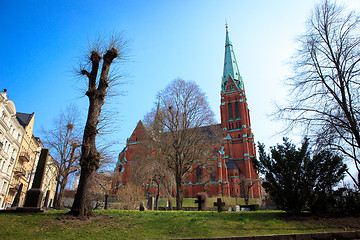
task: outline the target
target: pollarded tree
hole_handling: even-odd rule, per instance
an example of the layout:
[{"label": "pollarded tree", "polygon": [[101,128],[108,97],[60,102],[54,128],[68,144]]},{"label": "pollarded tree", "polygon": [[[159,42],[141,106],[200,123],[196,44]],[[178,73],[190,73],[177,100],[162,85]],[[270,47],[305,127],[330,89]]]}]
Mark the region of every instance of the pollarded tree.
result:
[{"label": "pollarded tree", "polygon": [[180,79],[174,79],[164,90],[160,96],[161,100],[160,107],[157,114],[155,114],[151,141],[151,145],[163,156],[160,159],[173,174],[175,181],[177,209],[181,209],[183,200],[183,188],[186,177],[191,170],[193,165],[197,166],[206,162],[206,160],[212,157],[212,145],[211,140],[217,139],[216,131],[212,129],[214,122],[214,115],[209,106],[204,93],[195,82],[187,81]]},{"label": "pollarded tree", "polygon": [[76,106],[71,105],[65,110],[67,111],[61,113],[54,121],[54,126],[52,129],[43,131],[45,138],[44,144],[48,146],[51,150],[53,154],[54,161],[58,169],[59,173],[57,176],[57,184],[54,199],[54,208],[58,209],[62,209],[62,202],[63,194],[69,178],[72,174],[78,170],[79,166],[78,162],[79,158],[80,139],[79,112]]},{"label": "pollarded tree", "polygon": [[263,188],[269,193],[271,198],[279,208],[284,210],[292,214],[299,214],[305,207],[314,206],[316,196],[327,197],[331,192],[333,187],[336,186],[343,177],[346,170],[346,165],[342,162],[342,158],[325,150],[319,152],[312,155],[308,139],[304,139],[302,145],[299,149],[287,139],[285,137],[283,143],[271,148],[271,155],[267,154],[263,144],[259,144],[259,159],[254,161],[254,166],[264,175]]},{"label": "pollarded tree", "polygon": [[119,76],[117,76],[110,74],[110,68],[116,60],[123,60],[126,47],[126,43],[121,35],[112,35],[108,41],[100,41],[93,45],[90,50],[86,64],[80,66],[79,73],[86,78],[87,84],[87,88],[86,95],[89,100],[89,108],[81,146],[81,154],[80,159],[81,173],[78,187],[72,208],[69,214],[76,216],[87,216],[92,215],[91,200],[91,185],[96,171],[99,167],[101,156],[96,146],[96,139],[99,129],[99,121],[101,117],[102,105],[103,107],[105,99],[109,92],[110,87],[117,83]]},{"label": "pollarded tree", "polygon": [[348,13],[344,8],[329,0],[323,0],[322,4],[317,5],[307,23],[307,30],[299,39],[300,46],[293,59],[292,63],[295,75],[287,80],[292,89],[290,93],[292,101],[285,107],[280,107],[278,112],[281,117],[289,121],[289,130],[301,125],[308,129],[308,134],[313,134],[319,146],[330,147],[345,157],[353,160],[358,176],[354,176],[349,173],[355,184],[359,187],[360,175],[360,131],[359,127],[360,115],[360,96],[359,92],[360,80],[360,19],[358,14],[352,11]]}]

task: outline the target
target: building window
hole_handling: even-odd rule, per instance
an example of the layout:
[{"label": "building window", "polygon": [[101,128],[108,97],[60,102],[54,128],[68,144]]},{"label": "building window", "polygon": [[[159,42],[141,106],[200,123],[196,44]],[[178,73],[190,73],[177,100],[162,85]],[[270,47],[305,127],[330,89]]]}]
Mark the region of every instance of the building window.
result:
[{"label": "building window", "polygon": [[235,110],[236,118],[238,119],[240,117],[239,114],[239,105],[237,100],[235,103]]},{"label": "building window", "polygon": [[13,165],[10,163],[9,164],[6,171],[9,175],[10,173],[11,168],[9,168]]},{"label": "building window", "polygon": [[29,182],[30,180],[31,172],[28,172],[27,174],[26,181]]},{"label": "building window", "polygon": [[198,166],[196,169],[196,178],[197,182],[201,182],[201,174],[202,170],[201,166]]},{"label": "building window", "polygon": [[216,177],[215,168],[212,166],[210,170],[210,181],[216,181]]},{"label": "building window", "polygon": [[5,161],[1,161],[1,164],[0,171],[2,171],[5,163]]},{"label": "building window", "polygon": [[6,190],[7,184],[8,183],[4,181],[3,184],[2,188],[2,192],[5,192]]},{"label": "building window", "polygon": [[230,102],[229,101],[228,105],[229,119],[233,119],[232,111],[232,107]]}]

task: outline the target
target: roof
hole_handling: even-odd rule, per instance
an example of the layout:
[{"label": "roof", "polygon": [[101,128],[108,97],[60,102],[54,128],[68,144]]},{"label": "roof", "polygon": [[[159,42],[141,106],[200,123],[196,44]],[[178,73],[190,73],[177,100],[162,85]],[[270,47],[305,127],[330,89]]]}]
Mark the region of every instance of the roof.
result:
[{"label": "roof", "polygon": [[217,141],[221,140],[222,134],[221,124],[216,124],[212,125],[200,127],[200,132],[201,130],[204,134],[208,135],[211,141]]},{"label": "roof", "polygon": [[32,113],[30,114],[17,112],[16,115],[16,117],[19,123],[25,128],[29,124],[33,117],[34,113]]},{"label": "roof", "polygon": [[240,75],[239,70],[234,53],[232,44],[229,38],[228,28],[226,25],[226,33],[225,50],[224,63],[224,67],[222,81],[222,92],[225,92],[227,83],[230,75],[237,87],[242,89],[243,91],[243,86],[242,79]]}]

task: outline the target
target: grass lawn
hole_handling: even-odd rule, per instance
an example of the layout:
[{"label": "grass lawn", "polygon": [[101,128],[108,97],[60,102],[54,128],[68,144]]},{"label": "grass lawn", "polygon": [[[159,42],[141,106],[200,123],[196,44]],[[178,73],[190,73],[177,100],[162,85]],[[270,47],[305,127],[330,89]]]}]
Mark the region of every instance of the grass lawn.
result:
[{"label": "grass lawn", "polygon": [[294,218],[287,217],[284,212],[276,211],[232,212],[195,212],[175,211],[171,212],[151,211],[142,212],[138,211],[112,210],[100,210],[95,212],[98,216],[86,221],[69,218],[63,219],[57,219],[65,213],[65,211],[49,211],[45,213],[0,213],[0,239],[122,239],[150,239],[161,238],[165,239],[174,238],[241,236],[246,235],[257,235],[285,233],[323,232],[334,231],[360,230],[360,218],[354,218],[319,219],[307,216]]}]

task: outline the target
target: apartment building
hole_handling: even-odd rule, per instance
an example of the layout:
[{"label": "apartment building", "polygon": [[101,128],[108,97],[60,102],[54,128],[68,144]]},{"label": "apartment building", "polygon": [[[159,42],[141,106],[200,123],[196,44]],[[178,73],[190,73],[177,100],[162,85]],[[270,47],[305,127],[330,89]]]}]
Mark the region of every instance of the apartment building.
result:
[{"label": "apartment building", "polygon": [[21,142],[25,133],[25,131],[18,121],[16,117],[16,111],[15,104],[10,100],[8,98],[6,89],[0,93],[0,209],[6,208],[9,204],[9,200],[6,195],[11,186],[17,188],[21,185],[10,186],[11,178],[13,174],[20,175],[25,174],[22,170],[15,167],[20,152],[21,146]]}]

